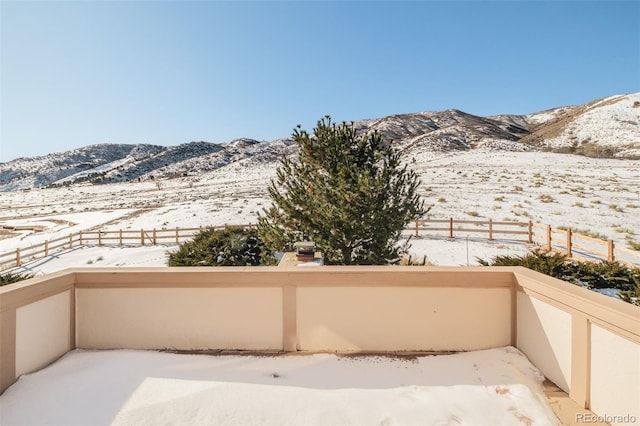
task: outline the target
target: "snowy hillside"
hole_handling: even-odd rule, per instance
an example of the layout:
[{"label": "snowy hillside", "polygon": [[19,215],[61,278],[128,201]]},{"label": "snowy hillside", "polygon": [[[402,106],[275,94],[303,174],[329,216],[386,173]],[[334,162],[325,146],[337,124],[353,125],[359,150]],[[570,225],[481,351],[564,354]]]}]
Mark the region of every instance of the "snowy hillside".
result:
[{"label": "snowy hillside", "polygon": [[[626,96],[614,96],[595,103],[585,108],[585,112],[576,118],[563,133],[564,137],[572,138],[580,143],[592,143],[609,148],[622,148],[621,153],[640,157],[640,94]],[[557,139],[548,141],[549,145],[555,143]]]},{"label": "snowy hillside", "polygon": [[[490,118],[479,117],[456,110],[449,110],[441,112],[424,112],[412,114],[395,115],[376,120],[366,120],[353,123],[356,127],[366,131],[377,131],[382,134],[385,139],[394,141],[400,149],[408,153],[416,150],[421,151],[425,150],[438,152],[461,151],[476,148],[480,142],[487,140],[496,140],[513,142],[517,141],[524,135],[530,133],[529,126],[523,116],[502,116]],[[522,126],[515,125],[516,120],[520,122]]]},{"label": "snowy hillside", "polygon": [[530,143],[536,146],[560,152],[576,153],[596,157],[640,158],[640,93],[612,96],[589,103],[580,107],[570,109],[551,120],[547,120],[533,133],[522,140],[526,143]]},{"label": "snowy hillside", "polygon": [[[581,154],[592,157],[640,158],[640,93],[610,97],[577,107],[562,107],[526,115],[499,115],[488,117],[480,117],[457,110],[394,115],[382,118],[355,121],[354,126],[361,132],[377,131],[401,151],[408,162],[425,153],[447,153],[477,150],[484,152],[511,152],[550,151]],[[267,164],[274,167],[281,157],[295,152],[295,147],[291,139],[279,139],[268,142],[259,142],[252,139],[243,138],[222,144],[192,142],[170,147],[141,144],[136,145],[100,144],[35,158],[23,158],[0,164],[0,191],[10,191],[44,187],[66,186],[86,182],[94,184],[143,181],[158,179],[197,176],[216,170],[231,164]]]},{"label": "snowy hillside", "polygon": [[125,145],[113,144],[109,145],[102,144],[88,146],[67,152],[50,154],[45,156],[29,158],[20,158],[7,163],[0,163],[0,189],[7,191],[46,186],[53,182],[75,174],[80,176],[94,169],[103,169],[109,164],[118,165],[120,161],[136,155],[133,151],[145,151],[146,145]]},{"label": "snowy hillside", "polygon": [[239,160],[254,156],[259,160],[272,162],[285,152],[290,144],[283,140],[263,143],[249,139],[241,139],[225,144],[216,144],[205,142],[192,142],[172,147],[166,147],[142,144],[132,145],[100,144],[40,157],[18,159],[7,163],[0,163],[0,191],[22,190],[38,187],[48,187],[65,186],[86,182],[96,184],[152,180],[156,178],[170,178],[196,174],[213,170]]}]

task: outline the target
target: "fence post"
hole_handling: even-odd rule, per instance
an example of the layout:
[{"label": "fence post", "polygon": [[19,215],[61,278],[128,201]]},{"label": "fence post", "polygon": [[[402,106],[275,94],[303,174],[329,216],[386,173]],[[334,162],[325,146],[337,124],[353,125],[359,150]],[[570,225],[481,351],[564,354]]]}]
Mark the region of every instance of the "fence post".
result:
[{"label": "fence post", "polygon": [[533,243],[533,225],[532,221],[529,221],[528,224],[528,243]]},{"label": "fence post", "polygon": [[546,230],[546,236],[547,242],[546,240],[547,247],[547,251],[551,251],[552,247],[551,240],[551,233],[552,235],[551,229],[551,225],[547,225]]},{"label": "fence post", "polygon": [[22,263],[21,258],[21,249],[18,247],[16,250],[16,266],[21,266]]},{"label": "fence post", "polygon": [[153,231],[153,245],[156,245],[157,243],[157,237],[156,228],[154,228]]},{"label": "fence post", "polygon": [[450,217],[449,222],[449,238],[452,239],[453,239],[453,219],[454,218]]},{"label": "fence post", "polygon": [[83,245],[83,236],[82,231],[79,231],[79,245]]},{"label": "fence post", "polygon": [[488,238],[490,241],[493,240],[493,226],[492,219],[489,219],[489,224],[488,222],[489,228],[489,238]]},{"label": "fence post", "polygon": [[48,245],[49,241],[47,240],[45,240],[44,245],[45,253],[45,257],[49,255],[49,250]]},{"label": "fence post", "polygon": [[145,245],[144,230],[145,229],[141,229],[140,234],[141,241],[141,245],[143,246]]},{"label": "fence post", "polygon": [[102,244],[102,231],[100,230],[98,230],[98,245],[101,246]]},{"label": "fence post", "polygon": [[567,236],[567,255],[568,257],[572,257],[572,233],[571,228],[568,228],[566,232]]},{"label": "fence post", "polygon": [[179,244],[179,229],[180,228],[176,227],[175,232],[175,240],[176,244]]},{"label": "fence post", "polygon": [[608,261],[611,262],[615,261],[614,249],[615,245],[613,240],[609,240],[608,243]]}]

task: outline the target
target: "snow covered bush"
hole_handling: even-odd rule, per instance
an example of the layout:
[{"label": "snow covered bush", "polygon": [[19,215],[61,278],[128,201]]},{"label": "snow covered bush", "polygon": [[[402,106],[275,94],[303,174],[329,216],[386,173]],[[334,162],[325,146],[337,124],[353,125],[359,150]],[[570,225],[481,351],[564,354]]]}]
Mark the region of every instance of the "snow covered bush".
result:
[{"label": "snow covered bush", "polygon": [[208,229],[196,234],[194,239],[181,245],[177,251],[169,254],[168,266],[251,266],[271,264],[275,264],[275,258],[265,246],[255,229],[230,228],[220,230]]}]

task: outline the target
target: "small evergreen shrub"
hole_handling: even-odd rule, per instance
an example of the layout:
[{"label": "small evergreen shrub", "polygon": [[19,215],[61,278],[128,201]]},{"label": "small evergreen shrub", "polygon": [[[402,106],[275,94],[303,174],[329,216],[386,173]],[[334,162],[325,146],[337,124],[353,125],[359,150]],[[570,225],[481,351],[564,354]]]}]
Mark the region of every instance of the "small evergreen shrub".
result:
[{"label": "small evergreen shrub", "polygon": [[540,249],[536,249],[531,252],[521,256],[513,255],[505,255],[494,257],[490,262],[476,257],[479,264],[485,266],[522,266],[547,275],[590,289],[614,288],[620,290],[619,298],[630,303],[638,304],[640,276],[640,267],[628,266],[617,261],[613,262],[602,261],[596,262],[569,260],[566,255],[558,252],[546,252]]},{"label": "small evergreen shrub", "polygon": [[615,288],[625,292],[633,289],[634,277],[640,277],[640,269],[627,266],[619,262],[614,262],[601,261],[597,262],[575,262],[576,271],[572,281],[588,288]]},{"label": "small evergreen shrub", "polygon": [[230,228],[221,230],[207,229],[195,235],[194,239],[181,245],[179,249],[169,255],[168,266],[246,266],[269,265],[275,264],[275,258],[265,246],[255,229]]},{"label": "small evergreen shrub", "polygon": [[618,294],[618,297],[624,301],[635,305],[640,307],[640,276],[637,275],[632,277],[633,281],[633,289],[623,291]]},{"label": "small evergreen shrub", "polygon": [[539,249],[536,249],[522,256],[514,255],[502,255],[494,257],[491,261],[487,261],[480,258],[476,259],[481,266],[522,266],[544,274],[552,276],[561,279],[566,279],[570,277],[572,272],[567,266],[568,263],[566,255],[556,252],[545,252]]},{"label": "small evergreen shrub", "polygon": [[7,273],[0,276],[0,286],[2,286],[14,283],[34,277],[34,274],[30,273]]}]

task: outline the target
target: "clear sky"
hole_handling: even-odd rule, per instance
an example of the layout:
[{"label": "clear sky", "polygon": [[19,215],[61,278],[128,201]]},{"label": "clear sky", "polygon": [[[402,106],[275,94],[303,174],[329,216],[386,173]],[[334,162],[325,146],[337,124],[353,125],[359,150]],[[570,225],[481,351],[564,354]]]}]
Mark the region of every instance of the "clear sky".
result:
[{"label": "clear sky", "polygon": [[581,104],[605,96],[640,91],[640,1],[412,1],[339,1],[222,2],[212,1],[104,1],[0,1],[1,39],[1,100],[0,161],[55,152],[98,143],[144,143],[171,145],[192,141],[226,142],[243,136],[265,141],[288,136],[298,123],[310,131],[318,119],[328,114],[338,121],[381,117],[393,114],[454,108],[478,115],[507,113],[524,114],[560,106]]}]

